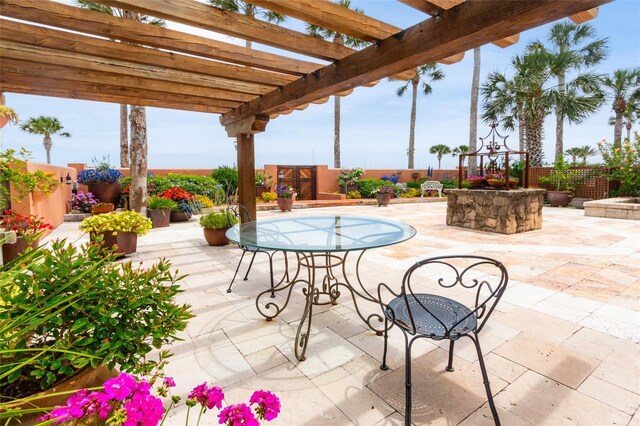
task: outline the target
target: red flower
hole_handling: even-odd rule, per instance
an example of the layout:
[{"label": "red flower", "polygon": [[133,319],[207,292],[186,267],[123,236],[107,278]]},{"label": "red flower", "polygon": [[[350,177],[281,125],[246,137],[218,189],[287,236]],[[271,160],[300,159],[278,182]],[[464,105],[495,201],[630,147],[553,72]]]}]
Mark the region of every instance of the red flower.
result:
[{"label": "red flower", "polygon": [[39,218],[33,215],[29,216],[23,216],[17,213],[10,211],[4,211],[5,215],[2,217],[2,221],[0,222],[0,226],[6,230],[15,231],[19,236],[36,241],[41,234],[48,230],[52,230],[55,228],[42,220],[45,218]]},{"label": "red flower", "polygon": [[191,193],[178,187],[173,187],[164,191],[159,195],[163,198],[167,198],[177,202],[180,201],[195,201],[195,196]]}]

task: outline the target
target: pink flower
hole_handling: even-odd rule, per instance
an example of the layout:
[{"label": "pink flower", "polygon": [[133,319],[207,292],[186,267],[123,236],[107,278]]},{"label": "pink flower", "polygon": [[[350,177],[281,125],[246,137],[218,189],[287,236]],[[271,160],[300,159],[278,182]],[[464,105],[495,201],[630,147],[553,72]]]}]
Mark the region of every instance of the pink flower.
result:
[{"label": "pink flower", "polygon": [[259,426],[259,422],[255,418],[250,408],[245,404],[239,404],[226,407],[219,413],[219,424],[225,424],[228,426]]},{"label": "pink flower", "polygon": [[162,418],[164,413],[164,408],[160,399],[149,394],[148,391],[142,392],[136,391],[129,400],[124,403],[124,407],[126,411],[126,421],[124,422],[124,426],[156,426]]},{"label": "pink flower", "polygon": [[163,383],[168,387],[174,387],[177,385],[172,377],[165,377]]},{"label": "pink flower", "polygon": [[215,407],[219,409],[222,407],[222,400],[224,399],[224,395],[220,387],[214,387],[209,389],[206,383],[196,386],[188,396],[189,399],[194,399],[206,408],[211,409]]},{"label": "pink flower", "polygon": [[137,389],[138,386],[135,377],[132,376],[126,373],[122,373],[116,378],[107,380],[104,384],[105,393],[112,399],[120,401],[124,400],[126,398]]},{"label": "pink flower", "polygon": [[276,418],[280,412],[281,404],[279,398],[274,394],[268,391],[260,390],[254,392],[251,397],[250,400],[251,405],[257,404],[256,412],[259,419],[270,421]]}]

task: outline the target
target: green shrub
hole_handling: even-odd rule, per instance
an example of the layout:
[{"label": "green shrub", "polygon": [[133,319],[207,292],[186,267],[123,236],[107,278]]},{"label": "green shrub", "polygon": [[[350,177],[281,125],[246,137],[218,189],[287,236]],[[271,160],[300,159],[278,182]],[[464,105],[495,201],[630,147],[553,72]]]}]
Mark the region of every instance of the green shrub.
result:
[{"label": "green shrub", "polygon": [[362,198],[360,192],[357,190],[353,191],[349,191],[346,195],[348,200],[349,199],[358,199]]},{"label": "green shrub", "polygon": [[406,192],[401,192],[400,195],[401,198],[409,198],[418,197],[421,195],[421,191],[420,189],[412,188],[408,188]]},{"label": "green shrub", "polygon": [[227,197],[231,195],[235,194],[238,186],[238,171],[236,168],[225,166],[213,169],[211,175],[215,180],[221,184],[225,193]]},{"label": "green shrub", "polygon": [[[217,205],[222,204],[225,198],[224,190],[220,183],[210,176],[189,175],[179,174],[170,174],[166,176],[147,176],[147,190],[149,194],[156,195],[166,190],[174,187],[178,187],[196,195],[203,195],[214,201]],[[130,176],[122,179],[123,190],[129,188],[131,181]]]},{"label": "green shrub", "polygon": [[172,209],[172,210],[177,208],[176,202],[170,199],[160,197],[156,196],[151,196],[148,201],[147,204],[148,209]]},{"label": "green shrub", "polygon": [[376,198],[376,196],[378,189],[384,186],[388,186],[389,182],[379,179],[362,179],[357,182],[357,186],[358,190],[363,198]]},{"label": "green shrub", "polygon": [[458,186],[458,182],[456,178],[444,178],[440,179],[440,183],[442,183],[443,187],[443,189],[450,189],[457,188]]},{"label": "green shrub", "polygon": [[420,189],[421,187],[421,183],[417,182],[407,182],[406,184],[408,189]]},{"label": "green shrub", "polygon": [[200,218],[200,224],[203,228],[214,229],[221,229],[228,228],[229,224],[234,225],[238,223],[238,220],[234,214],[223,210],[218,210],[220,211],[208,213]]}]

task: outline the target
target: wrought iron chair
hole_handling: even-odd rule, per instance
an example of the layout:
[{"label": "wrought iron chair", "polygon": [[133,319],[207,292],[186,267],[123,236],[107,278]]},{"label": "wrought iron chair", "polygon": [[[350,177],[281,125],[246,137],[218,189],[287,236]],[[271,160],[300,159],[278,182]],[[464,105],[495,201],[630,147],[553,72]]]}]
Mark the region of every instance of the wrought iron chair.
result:
[{"label": "wrought iron chair", "polygon": [[[500,262],[486,257],[476,256],[442,256],[420,261],[407,270],[403,278],[400,294],[396,293],[387,285],[382,282],[378,287],[378,299],[383,310],[385,318],[384,351],[381,369],[386,370],[387,343],[389,324],[398,326],[405,336],[405,369],[406,391],[405,424],[411,425],[411,347],[417,339],[449,340],[449,353],[447,371],[453,372],[453,352],[455,342],[462,337],[469,337],[475,345],[490,408],[496,425],[501,425],[494,403],[478,336],[505,291],[508,280],[508,274],[505,268]],[[437,268],[437,282],[441,288],[451,288],[459,285],[468,289],[476,289],[474,306],[468,307],[454,300],[439,295],[413,292],[418,285],[412,283],[412,276],[418,269],[431,266]],[[382,289],[396,296],[387,303],[382,302]]]},{"label": "wrought iron chair", "polygon": [[[231,289],[239,270],[245,255],[248,252],[252,253],[251,261],[244,277],[243,280],[247,280],[255,258],[257,253],[264,253],[269,257],[270,281],[271,289],[274,289],[273,256],[278,252],[261,249],[240,244],[237,246],[243,251],[233,277],[227,289],[227,293],[231,293]],[[237,218],[240,222],[244,217],[246,222],[251,222],[253,220],[248,210],[242,204],[230,204],[226,209],[229,225],[232,226],[230,219],[230,215]],[[288,264],[287,254],[283,252],[285,261],[285,273],[282,279],[286,279],[289,283]],[[271,297],[275,297],[273,291]]]}]

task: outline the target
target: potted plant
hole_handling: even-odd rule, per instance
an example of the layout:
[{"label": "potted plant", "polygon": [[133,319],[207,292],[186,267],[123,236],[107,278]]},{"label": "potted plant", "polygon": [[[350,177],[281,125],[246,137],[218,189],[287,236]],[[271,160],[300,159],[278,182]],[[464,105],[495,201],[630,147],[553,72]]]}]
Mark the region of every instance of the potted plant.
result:
[{"label": "potted plant", "polygon": [[10,198],[15,197],[16,201],[21,201],[28,195],[38,192],[47,195],[53,192],[60,184],[60,182],[54,173],[41,170],[30,172],[27,169],[27,161],[31,156],[31,152],[23,148],[18,152],[12,149],[8,149],[0,152],[0,205],[5,205]]},{"label": "potted plant", "polygon": [[394,193],[394,187],[389,185],[387,185],[379,188],[376,195],[378,206],[388,206],[389,203],[391,198]]},{"label": "potted plant", "polygon": [[566,207],[569,203],[572,193],[575,188],[575,183],[578,178],[578,172],[569,170],[569,164],[561,157],[554,163],[554,167],[549,176],[540,177],[539,182],[544,185],[548,185],[553,189],[547,190],[547,199],[552,207]]},{"label": "potted plant", "polygon": [[0,128],[6,127],[6,124],[11,123],[15,125],[19,123],[19,117],[14,109],[3,104],[0,107]]},{"label": "potted plant", "polygon": [[17,213],[10,211],[6,211],[2,218],[0,225],[5,231],[15,231],[17,237],[15,243],[8,243],[2,245],[3,262],[6,264],[16,259],[29,248],[34,248],[38,246],[41,236],[48,230],[55,229],[49,224],[44,222],[43,218],[39,218],[33,215],[29,216],[23,216]]},{"label": "potted plant", "polygon": [[468,175],[466,181],[469,182],[470,186],[473,187],[480,187],[484,186],[487,182],[485,178],[485,176],[479,175]]},{"label": "potted plant", "polygon": [[147,205],[147,213],[152,222],[153,228],[164,227],[169,226],[171,213],[173,209],[177,209],[177,203],[169,198],[164,198],[156,196],[153,196],[149,198]]},{"label": "potted plant", "polygon": [[122,191],[121,180],[123,176],[119,171],[111,167],[107,159],[106,159],[96,165],[95,168],[83,170],[77,174],[77,182],[88,186],[89,192],[93,193],[101,202],[110,203],[118,205]]},{"label": "potted plant", "polygon": [[366,171],[361,168],[355,168],[351,170],[341,170],[341,171],[337,178],[338,184],[342,193],[346,194],[346,193],[357,190],[357,183]]},{"label": "potted plant", "polygon": [[133,253],[137,250],[137,237],[146,234],[152,227],[151,221],[135,211],[123,211],[116,213],[108,213],[92,216],[84,219],[80,225],[80,230],[84,231],[89,233],[92,241],[97,241],[106,248],[113,249],[118,256],[122,256]]},{"label": "potted plant", "polygon": [[198,211],[198,204],[196,203],[194,194],[178,187],[172,187],[160,193],[160,197],[172,200],[176,203],[176,207],[172,208],[170,219],[171,222],[189,221],[192,215]]},{"label": "potted plant", "polygon": [[414,182],[416,182],[420,177],[420,172],[416,171],[413,171],[411,175]]},{"label": "potted plant", "polygon": [[93,204],[91,207],[91,211],[93,215],[108,213],[114,211],[114,207],[115,207],[113,203],[98,202],[98,203]]},{"label": "potted plant", "polygon": [[277,202],[278,206],[282,212],[291,211],[294,199],[297,194],[294,187],[284,185],[280,185],[276,188]]},{"label": "potted plant", "polygon": [[[87,388],[102,384],[103,379],[97,383],[83,384],[82,375],[95,373],[94,368],[103,370],[115,367],[134,374],[149,374],[157,363],[149,354],[156,349],[173,342],[177,333],[185,329],[190,317],[189,306],[176,303],[175,298],[181,291],[177,282],[182,278],[172,272],[171,265],[165,260],[146,268],[134,266],[130,263],[112,263],[100,247],[88,244],[78,247],[63,241],[54,241],[49,248],[40,247],[22,256],[19,261],[0,268],[0,300],[7,309],[0,310],[0,341],[3,349],[0,355],[0,395],[11,401],[32,396],[44,390],[64,388],[65,381],[71,381],[81,387]],[[32,411],[39,401],[43,407],[51,407],[58,402],[27,399],[24,403],[25,412]],[[5,401],[0,404],[10,417],[20,415],[15,404]],[[159,362],[170,355],[167,351],[161,351]],[[27,420],[22,416],[22,424],[36,424],[35,420]]]},{"label": "potted plant", "polygon": [[210,246],[218,246],[228,244],[229,241],[225,234],[230,227],[238,223],[238,220],[235,215],[230,212],[227,212],[223,210],[209,213],[201,217],[199,222],[203,229],[205,239]]},{"label": "potted plant", "polygon": [[79,192],[76,194],[72,194],[71,205],[71,209],[78,212],[83,213],[92,213],[92,206],[98,203],[98,201],[91,192]]},{"label": "potted plant", "polygon": [[258,172],[255,174],[256,196],[261,197],[264,192],[270,192],[271,188],[273,185],[272,176],[267,174],[264,172]]}]

